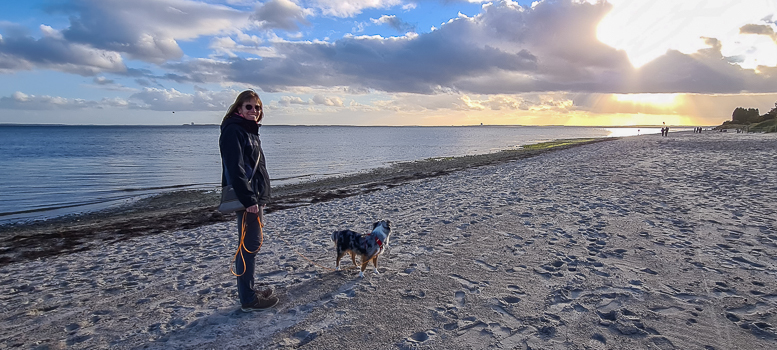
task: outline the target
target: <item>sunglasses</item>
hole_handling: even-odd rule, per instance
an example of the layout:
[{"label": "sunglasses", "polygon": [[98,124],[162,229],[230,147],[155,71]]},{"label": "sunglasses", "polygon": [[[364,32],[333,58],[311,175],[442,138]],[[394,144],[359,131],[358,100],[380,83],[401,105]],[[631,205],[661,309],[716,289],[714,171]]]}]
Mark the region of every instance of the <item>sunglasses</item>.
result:
[{"label": "sunglasses", "polygon": [[254,105],[247,104],[243,106],[245,107],[244,108],[249,111],[253,110],[254,108],[258,111],[262,111],[262,106],[260,105],[252,106]]}]

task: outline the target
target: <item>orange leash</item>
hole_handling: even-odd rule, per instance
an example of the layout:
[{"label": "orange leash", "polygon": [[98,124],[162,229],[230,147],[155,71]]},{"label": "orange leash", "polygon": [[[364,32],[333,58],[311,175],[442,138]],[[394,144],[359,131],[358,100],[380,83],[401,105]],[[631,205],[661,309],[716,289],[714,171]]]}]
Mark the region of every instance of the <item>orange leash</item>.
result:
[{"label": "orange leash", "polygon": [[244,211],[242,220],[241,235],[236,253],[233,259],[233,262],[236,262],[237,257],[239,254],[243,263],[244,272],[238,275],[234,272],[233,268],[234,264],[230,267],[230,271],[234,276],[238,277],[242,276],[245,272],[246,268],[245,259],[243,254],[243,250],[249,254],[253,254],[257,253],[260,249],[263,243],[263,227],[264,225],[261,221],[259,214],[256,215],[260,230],[260,243],[258,248],[254,251],[250,251],[245,247],[244,240],[246,233],[247,224],[246,221],[247,211]]}]

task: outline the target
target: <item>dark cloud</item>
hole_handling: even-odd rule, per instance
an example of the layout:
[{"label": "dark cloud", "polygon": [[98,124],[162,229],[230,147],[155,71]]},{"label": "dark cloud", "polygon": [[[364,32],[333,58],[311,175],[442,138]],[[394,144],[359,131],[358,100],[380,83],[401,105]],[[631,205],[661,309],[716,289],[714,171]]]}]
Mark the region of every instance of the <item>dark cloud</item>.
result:
[{"label": "dark cloud", "polygon": [[101,72],[123,72],[126,68],[120,55],[114,52],[96,49],[83,45],[76,44],[54,37],[43,37],[38,39],[28,36],[19,37],[10,36],[0,39],[0,69],[30,69],[37,67],[62,71],[87,76],[95,75]]},{"label": "dark cloud", "polygon": [[394,15],[385,15],[377,19],[372,19],[372,22],[378,24],[385,24],[391,27],[397,31],[401,33],[411,32],[415,32],[415,25],[403,21]]},{"label": "dark cloud", "polygon": [[769,37],[777,43],[777,34],[771,26],[767,25],[748,24],[740,28],[740,34],[751,34],[764,35]]},{"label": "dark cloud", "polygon": [[276,48],[284,56],[252,60],[236,58],[223,62],[208,60],[197,60],[181,63],[167,64],[168,68],[181,72],[189,81],[208,82],[232,81],[258,85],[268,91],[280,90],[294,86],[347,86],[369,88],[393,92],[409,92],[432,93],[439,87],[454,86],[457,77],[484,74],[494,74],[501,70],[529,72],[536,69],[536,57],[524,50],[514,53],[508,52],[489,46],[473,46],[463,45],[435,33],[413,39],[394,39],[388,40],[352,37],[339,40],[333,44],[319,43],[308,43],[304,44],[286,43],[276,44]]},{"label": "dark cloud", "polygon": [[740,33],[745,34],[755,34],[771,36],[775,34],[774,30],[770,26],[766,25],[748,24],[740,27]]}]

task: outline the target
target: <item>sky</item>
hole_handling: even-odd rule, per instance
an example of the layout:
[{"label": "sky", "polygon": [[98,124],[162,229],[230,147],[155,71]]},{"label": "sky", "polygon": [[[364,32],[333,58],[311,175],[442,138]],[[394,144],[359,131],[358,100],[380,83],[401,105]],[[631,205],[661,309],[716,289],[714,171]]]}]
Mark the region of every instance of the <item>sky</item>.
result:
[{"label": "sky", "polygon": [[758,108],[762,115],[777,105],[777,0],[544,0],[540,1],[372,0],[25,0],[0,3],[0,123],[39,124],[163,125],[218,124],[239,92],[250,88],[258,92],[265,107],[265,125],[642,125],[718,125],[730,118],[735,107]]}]

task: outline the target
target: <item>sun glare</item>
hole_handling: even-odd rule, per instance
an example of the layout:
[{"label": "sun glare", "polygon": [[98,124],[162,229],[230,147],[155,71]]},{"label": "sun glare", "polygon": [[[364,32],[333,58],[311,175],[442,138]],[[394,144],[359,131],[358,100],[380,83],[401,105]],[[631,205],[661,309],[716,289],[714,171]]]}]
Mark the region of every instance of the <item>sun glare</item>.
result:
[{"label": "sun glare", "polygon": [[[749,24],[763,25],[776,28],[775,24],[763,19],[777,14],[777,4],[774,0],[722,1],[690,0],[607,0],[614,7],[601,21],[597,28],[597,38],[603,43],[620,50],[624,50],[633,66],[637,68],[663,55],[669,50],[676,50],[688,55],[709,47],[704,38],[715,38],[721,43],[723,56],[740,56],[745,60],[739,64],[745,68],[754,68],[759,64],[769,64],[775,61],[773,53],[777,48],[777,44],[768,37],[740,33],[740,27]],[[760,45],[751,44],[756,40]]]}]

